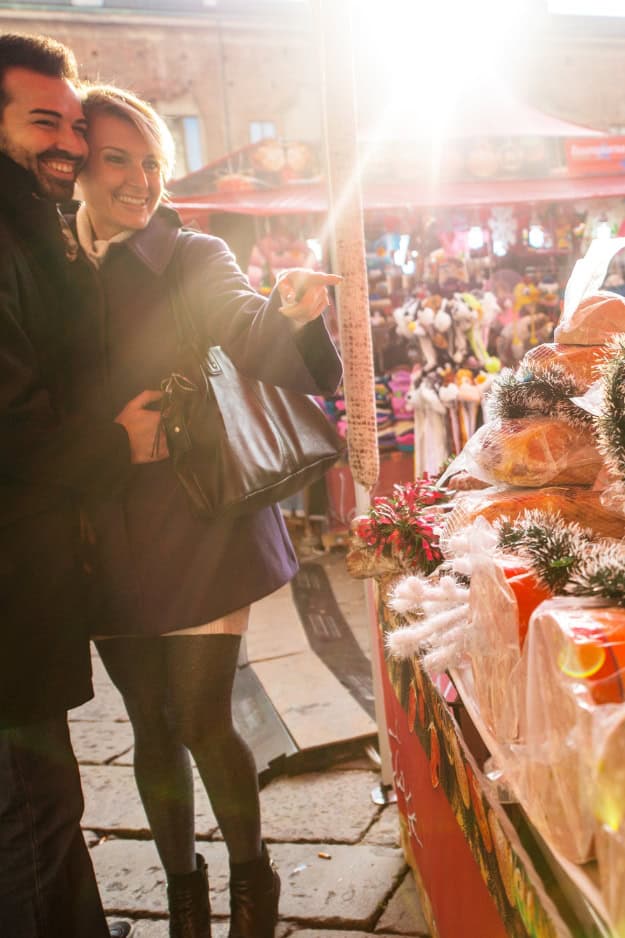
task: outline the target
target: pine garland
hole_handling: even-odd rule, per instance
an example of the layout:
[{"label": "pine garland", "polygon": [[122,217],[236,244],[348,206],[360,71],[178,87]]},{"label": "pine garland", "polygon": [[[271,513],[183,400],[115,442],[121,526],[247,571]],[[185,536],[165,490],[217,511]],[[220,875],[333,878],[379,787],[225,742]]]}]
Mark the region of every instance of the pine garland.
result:
[{"label": "pine garland", "polygon": [[518,552],[527,557],[536,575],[554,594],[565,592],[572,577],[581,569],[588,546],[593,536],[592,531],[577,524],[564,521],[560,514],[529,509],[513,521],[503,516],[496,524],[499,536],[499,548],[505,552]]},{"label": "pine garland", "polygon": [[619,544],[610,544],[606,542],[598,542],[587,548],[581,564],[572,574],[566,591],[573,595],[598,597],[609,601],[616,605],[625,606],[625,545]]},{"label": "pine garland", "polygon": [[621,480],[625,480],[625,335],[621,334],[616,337],[610,345],[607,359],[600,367],[604,397],[602,413],[596,420],[599,449],[604,458],[609,471]]},{"label": "pine garland", "polygon": [[515,419],[530,416],[552,417],[560,419],[576,427],[585,428],[593,425],[593,417],[581,408],[572,403],[570,398],[582,392],[572,377],[560,365],[552,365],[533,372],[505,370],[494,382],[489,401],[493,416],[502,419]]}]

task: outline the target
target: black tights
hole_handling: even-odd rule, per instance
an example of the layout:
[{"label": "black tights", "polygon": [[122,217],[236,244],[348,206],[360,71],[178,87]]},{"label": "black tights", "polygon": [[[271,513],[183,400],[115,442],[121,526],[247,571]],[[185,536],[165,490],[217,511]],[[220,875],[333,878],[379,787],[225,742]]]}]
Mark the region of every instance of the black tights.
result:
[{"label": "black tights", "polygon": [[231,697],[241,637],[228,635],[180,636],[154,638],[119,638],[97,642],[98,651],[111,678],[123,696],[135,736],[134,770],[137,784],[161,860],[168,875],[188,873],[195,869],[195,838],[193,781],[189,751],[195,761],[228,849],[231,863],[242,863],[261,855],[260,813],[257,772],[252,753],[232,724]]}]

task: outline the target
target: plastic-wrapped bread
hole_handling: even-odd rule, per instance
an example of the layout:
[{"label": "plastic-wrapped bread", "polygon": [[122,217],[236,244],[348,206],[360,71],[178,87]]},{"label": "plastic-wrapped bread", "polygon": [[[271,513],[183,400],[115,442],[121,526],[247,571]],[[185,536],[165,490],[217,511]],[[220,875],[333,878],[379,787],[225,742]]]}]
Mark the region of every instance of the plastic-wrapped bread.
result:
[{"label": "plastic-wrapped bread", "polygon": [[592,430],[575,427],[564,421],[554,418],[525,417],[517,419],[494,420],[484,425],[470,438],[461,455],[462,468],[477,478],[490,483],[502,483],[524,487],[536,487],[548,485],[591,485],[603,465]]},{"label": "plastic-wrapped bread", "polygon": [[601,890],[608,913],[615,931],[615,938],[625,938],[625,710],[625,705],[612,708],[603,708],[595,727],[594,774],[594,810],[598,823],[596,842]]},{"label": "plastic-wrapped bread", "polygon": [[586,487],[576,486],[556,486],[534,489],[491,486],[482,490],[456,494],[453,503],[453,509],[445,520],[444,536],[448,536],[456,530],[471,524],[480,516],[492,523],[505,516],[513,520],[528,510],[539,510],[552,513],[559,513],[564,520],[579,523],[582,527],[591,529],[597,537],[607,537],[619,539],[625,537],[625,516],[602,506],[601,493]]},{"label": "plastic-wrapped bread", "polygon": [[550,592],[539,584],[533,573],[517,558],[508,556],[496,558],[485,558],[475,566],[471,579],[469,607],[471,625],[467,637],[467,650],[472,669],[476,700],[483,720],[498,741],[504,745],[515,740],[518,734],[519,708],[524,682],[521,665],[521,653],[531,613],[543,601],[550,596]]},{"label": "plastic-wrapped bread", "polygon": [[528,349],[520,363],[520,369],[536,375],[556,367],[562,370],[565,375],[574,381],[580,392],[585,391],[599,376],[596,368],[606,358],[606,347],[601,345],[571,345],[551,343],[544,343]]},{"label": "plastic-wrapped bread", "polygon": [[545,601],[532,615],[524,653],[526,676],[524,705],[521,711],[518,790],[526,812],[548,843],[572,862],[584,862],[593,855],[596,824],[593,812],[592,765],[593,721],[598,707],[624,700],[619,661],[625,662],[625,609],[607,606],[589,599],[561,598]]},{"label": "plastic-wrapped bread", "polygon": [[597,291],[581,301],[570,317],[562,319],[554,331],[554,342],[569,345],[581,345],[594,346],[607,344],[614,335],[625,331],[625,299],[618,294],[607,291]]}]

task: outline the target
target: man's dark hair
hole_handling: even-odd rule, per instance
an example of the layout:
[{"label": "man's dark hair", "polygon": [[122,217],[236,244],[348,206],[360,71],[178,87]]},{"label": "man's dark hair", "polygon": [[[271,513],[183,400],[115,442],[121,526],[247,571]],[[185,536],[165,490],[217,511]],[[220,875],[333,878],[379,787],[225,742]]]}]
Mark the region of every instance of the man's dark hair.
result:
[{"label": "man's dark hair", "polygon": [[58,41],[44,35],[7,34],[0,34],[0,119],[9,99],[4,88],[4,78],[6,70],[13,67],[24,68],[52,78],[60,78],[78,82],[78,68],[73,52]]}]

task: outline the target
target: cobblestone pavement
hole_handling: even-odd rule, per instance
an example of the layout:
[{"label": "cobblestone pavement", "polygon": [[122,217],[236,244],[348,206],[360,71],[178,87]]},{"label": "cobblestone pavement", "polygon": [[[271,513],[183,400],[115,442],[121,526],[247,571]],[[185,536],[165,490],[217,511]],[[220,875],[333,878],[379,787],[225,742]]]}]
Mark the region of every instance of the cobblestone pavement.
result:
[{"label": "cobblestone pavement", "polygon": [[[319,772],[274,778],[262,791],[263,831],[283,881],[277,938],[351,938],[428,935],[412,879],[399,846],[397,809],[394,805],[376,806],[370,792],[379,782],[378,771],[364,755],[349,762],[335,763]],[[111,684],[98,658],[94,658],[96,698],[70,715],[71,732],[82,775],[85,798],[84,827],[107,915],[134,920],[133,938],[168,938],[165,880],[135,785],[132,767],[132,734],[119,694]],[[208,801],[198,778],[196,788],[198,849],[206,857],[209,869],[214,938],[226,938],[228,930],[228,868],[225,848]]]}]

